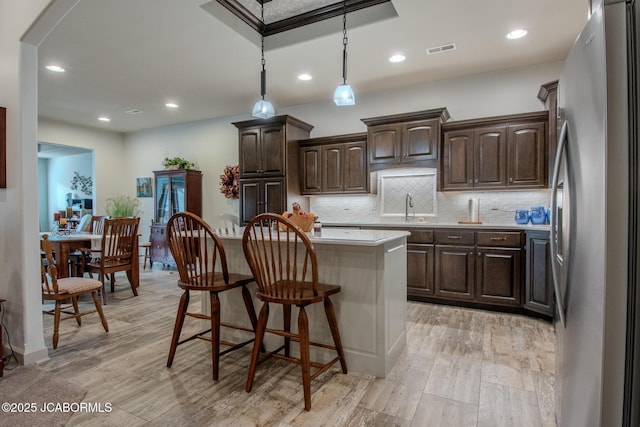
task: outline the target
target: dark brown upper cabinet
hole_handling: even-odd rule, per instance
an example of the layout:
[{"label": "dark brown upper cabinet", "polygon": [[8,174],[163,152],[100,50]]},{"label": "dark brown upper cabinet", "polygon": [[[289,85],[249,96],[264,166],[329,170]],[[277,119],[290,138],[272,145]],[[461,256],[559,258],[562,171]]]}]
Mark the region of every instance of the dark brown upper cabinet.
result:
[{"label": "dark brown upper cabinet", "polygon": [[239,130],[239,156],[240,178],[248,178],[282,176],[287,175],[289,163],[293,162],[297,166],[297,144],[288,142],[309,137],[312,126],[291,116],[284,116],[277,116],[270,119],[258,119],[233,123]]},{"label": "dark brown upper cabinet", "polygon": [[361,133],[310,139],[299,141],[300,155],[300,186],[301,194],[324,194],[367,193],[369,180],[368,175],[366,133]]},{"label": "dark brown upper cabinet", "polygon": [[232,123],[238,128],[239,142],[239,156],[240,176],[239,189],[241,222],[245,224],[255,215],[266,212],[282,213],[290,205],[289,198],[295,199],[300,193],[300,188],[298,176],[299,163],[298,139],[308,139],[313,126],[291,116],[285,115],[266,119],[257,119]]},{"label": "dark brown upper cabinet", "polygon": [[362,119],[367,126],[367,140],[370,171],[395,167],[408,166],[436,166],[438,157],[438,148],[440,144],[440,128],[442,123],[450,118],[447,108],[439,108],[430,110],[401,114]]},{"label": "dark brown upper cabinet", "polygon": [[547,130],[548,112],[544,112],[512,115],[445,123],[442,127],[443,131],[440,182],[442,191],[459,190],[499,190],[521,188],[543,188],[549,185],[546,172],[548,143]]}]

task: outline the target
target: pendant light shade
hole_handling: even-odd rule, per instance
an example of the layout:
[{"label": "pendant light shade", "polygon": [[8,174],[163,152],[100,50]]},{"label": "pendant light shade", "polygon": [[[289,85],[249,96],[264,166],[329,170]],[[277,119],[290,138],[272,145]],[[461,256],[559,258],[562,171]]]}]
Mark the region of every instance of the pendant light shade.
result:
[{"label": "pendant light shade", "polygon": [[262,21],[261,38],[261,62],[262,66],[261,77],[261,99],[254,106],[252,112],[253,117],[265,119],[275,116],[275,111],[273,106],[270,101],[265,100],[266,88],[266,74],[264,52],[264,0],[261,4],[261,17]]},{"label": "pendant light shade", "polygon": [[352,89],[349,84],[344,84],[338,85],[334,93],[334,101],[336,105],[341,106],[355,105],[355,96]]},{"label": "pendant light shade", "polygon": [[253,117],[266,119],[275,116],[275,111],[273,106],[271,102],[270,102],[263,99],[256,102],[253,108],[252,115]]},{"label": "pendant light shade", "polygon": [[355,96],[353,90],[346,82],[347,70],[347,46],[348,42],[346,26],[346,0],[343,0],[343,7],[344,10],[343,15],[343,71],[342,76],[344,82],[337,87],[334,93],[334,101],[337,106],[344,106],[355,105]]}]

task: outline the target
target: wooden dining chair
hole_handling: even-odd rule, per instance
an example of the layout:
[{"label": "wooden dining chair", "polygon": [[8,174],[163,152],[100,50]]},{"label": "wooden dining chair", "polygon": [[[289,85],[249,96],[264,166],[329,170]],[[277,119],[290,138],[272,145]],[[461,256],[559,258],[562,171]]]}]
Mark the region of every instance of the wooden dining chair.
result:
[{"label": "wooden dining chair", "polygon": [[105,276],[111,275],[111,292],[114,292],[114,272],[126,271],[134,296],[138,296],[137,289],[139,282],[139,276],[133,272],[138,272],[137,233],[140,217],[134,218],[122,218],[104,219],[100,251],[91,250],[92,255],[86,266],[87,271],[91,274],[95,273],[99,274],[99,279],[102,284],[102,303],[106,305]]},{"label": "wooden dining chair", "polygon": [[[184,290],[180,300],[166,367],[172,366],[177,346],[197,338],[210,341],[213,370],[213,380],[219,380],[219,360],[221,356],[244,346],[254,341],[257,319],[251,296],[247,285],[254,281],[252,276],[228,272],[225,252],[221,241],[210,226],[197,215],[187,212],[181,212],[171,217],[167,224],[166,233],[168,244],[178,269],[179,275],[178,286]],[[221,323],[221,305],[217,294],[240,287],[246,310],[252,325],[251,329],[227,323]],[[181,340],[180,335],[186,316],[210,320],[210,328]],[[209,292],[210,315],[198,312],[188,312],[191,291]],[[239,343],[234,343],[220,339],[220,331],[222,326],[251,333],[251,338]],[[229,347],[220,352],[220,344]],[[211,332],[210,339],[204,335]]]},{"label": "wooden dining chair", "polygon": [[[343,373],[347,374],[347,366],[341,341],[335,311],[330,296],[339,293],[341,289],[339,285],[318,283],[318,265],[315,250],[308,236],[298,227],[280,215],[266,213],[254,217],[246,226],[243,236],[243,248],[245,256],[258,287],[256,295],[263,303],[259,316],[256,334],[246,386],[246,392],[251,391],[257,365],[272,357],[284,359],[301,365],[305,410],[311,410],[311,380],[327,370],[336,362],[340,362]],[[309,334],[309,323],[305,307],[315,303],[323,303],[325,312],[333,339],[333,345],[311,342]],[[284,344],[260,359],[260,352],[266,331],[284,337]],[[282,329],[267,328],[270,309],[270,303],[283,305],[284,323]],[[325,364],[310,361],[310,345],[335,351],[337,356]],[[291,332],[291,312],[294,305],[299,308],[297,333]],[[300,357],[296,358],[291,356],[290,345],[292,341],[298,342]],[[311,374],[311,367],[316,370]]]},{"label": "wooden dining chair", "polygon": [[[90,264],[92,258],[96,258],[97,262],[98,252],[94,249],[86,248],[79,248],[69,253],[70,268],[71,270],[70,276],[76,276],[81,277],[87,272],[92,279],[94,274],[86,267]],[[89,217],[87,226],[78,227],[76,233],[83,234],[103,235],[104,221],[110,216],[85,215],[81,220],[81,224],[85,221],[85,217]]]},{"label": "wooden dining chair", "polygon": [[[81,325],[81,316],[97,312],[100,317],[103,328],[108,332],[108,324],[103,312],[97,293],[103,286],[100,281],[89,278],[76,277],[58,278],[57,270],[52,253],[52,245],[45,233],[40,243],[42,252],[41,261],[41,279],[42,299],[56,302],[53,310],[43,310],[43,313],[54,315],[53,349],[56,349],[59,341],[59,327],[60,321],[75,318],[79,326]],[[78,297],[90,293],[96,310],[79,311]],[[71,307],[62,304],[70,300]],[[69,315],[62,318],[62,314]],[[69,311],[72,307],[74,311]]]}]

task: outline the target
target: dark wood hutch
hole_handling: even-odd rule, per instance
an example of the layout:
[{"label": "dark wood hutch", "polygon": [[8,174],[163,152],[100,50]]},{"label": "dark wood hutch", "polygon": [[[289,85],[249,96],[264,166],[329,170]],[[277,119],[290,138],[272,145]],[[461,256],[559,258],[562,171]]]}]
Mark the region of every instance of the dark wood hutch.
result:
[{"label": "dark wood hutch", "polygon": [[155,262],[175,266],[175,262],[168,247],[166,240],[166,224],[171,216],[178,212],[187,211],[202,216],[202,173],[196,170],[176,169],[170,170],[154,171],[155,192],[154,205],[154,221],[151,227],[150,240],[151,244],[150,253],[151,266]]}]

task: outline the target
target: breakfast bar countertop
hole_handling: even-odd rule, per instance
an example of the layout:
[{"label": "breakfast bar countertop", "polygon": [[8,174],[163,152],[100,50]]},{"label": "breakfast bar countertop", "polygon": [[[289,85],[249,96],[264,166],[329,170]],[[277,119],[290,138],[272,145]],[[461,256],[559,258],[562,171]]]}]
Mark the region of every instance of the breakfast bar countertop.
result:
[{"label": "breakfast bar countertop", "polygon": [[[397,239],[401,237],[409,236],[410,232],[401,230],[384,230],[380,229],[370,230],[365,230],[353,228],[338,227],[334,228],[324,227],[319,235],[314,232],[306,233],[314,244],[332,244],[356,246],[378,246]],[[242,239],[242,233],[234,234],[221,234],[220,238],[237,239]]]}]

